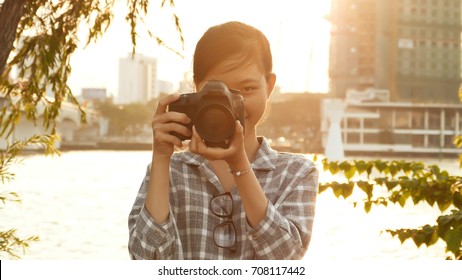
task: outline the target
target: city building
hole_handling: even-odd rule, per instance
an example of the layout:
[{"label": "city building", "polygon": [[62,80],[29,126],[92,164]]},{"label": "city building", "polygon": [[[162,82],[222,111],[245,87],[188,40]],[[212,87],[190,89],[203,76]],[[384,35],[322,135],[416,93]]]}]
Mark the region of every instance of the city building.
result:
[{"label": "city building", "polygon": [[[393,102],[361,101],[349,99],[344,102],[345,109],[340,122],[342,144],[344,151],[347,155],[401,155],[409,156],[424,155],[456,156],[462,153],[462,149],[455,147],[454,138],[462,133],[462,104],[429,104],[405,102]],[[328,135],[329,127],[326,113],[330,109],[325,106],[323,99],[322,108],[322,123],[321,130],[323,137],[324,145]]]},{"label": "city building", "polygon": [[119,91],[117,103],[122,104],[141,102],[145,102],[158,96],[157,67],[157,59],[155,58],[145,56],[141,54],[135,54],[133,57],[130,53],[127,57],[119,59]]},{"label": "city building", "polygon": [[82,88],[81,90],[82,98],[87,101],[102,100],[106,99],[107,97],[107,92],[106,88]]},{"label": "city building", "polygon": [[331,35],[329,75],[330,79],[330,92],[334,97],[344,98],[348,89],[363,90],[370,88],[389,90],[391,101],[452,103],[460,101],[457,93],[461,82],[461,0],[332,0],[330,19],[332,26]]},{"label": "city building", "polygon": [[158,90],[159,94],[170,94],[174,92],[174,86],[172,82],[163,80],[158,80]]}]

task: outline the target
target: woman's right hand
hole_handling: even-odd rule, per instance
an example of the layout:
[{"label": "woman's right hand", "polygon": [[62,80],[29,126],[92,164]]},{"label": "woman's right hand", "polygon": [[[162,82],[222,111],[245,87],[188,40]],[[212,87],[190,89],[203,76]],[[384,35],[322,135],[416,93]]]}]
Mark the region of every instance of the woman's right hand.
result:
[{"label": "woman's right hand", "polygon": [[153,154],[155,157],[164,156],[170,157],[174,151],[174,146],[181,148],[182,144],[181,140],[177,137],[171,134],[172,131],[183,135],[189,137],[191,136],[191,132],[185,125],[191,122],[191,121],[186,114],[177,112],[167,112],[168,105],[179,99],[180,95],[178,94],[172,94],[160,100],[157,107],[152,123],[153,137]]}]

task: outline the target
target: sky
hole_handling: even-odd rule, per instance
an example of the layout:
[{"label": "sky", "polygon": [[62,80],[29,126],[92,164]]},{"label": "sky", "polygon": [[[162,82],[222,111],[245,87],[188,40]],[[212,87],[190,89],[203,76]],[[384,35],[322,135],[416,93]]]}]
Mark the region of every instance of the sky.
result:
[{"label": "sky", "polygon": [[[273,54],[274,71],[277,75],[277,84],[283,92],[327,92],[328,84],[328,59],[330,23],[323,18],[330,12],[330,1],[304,0],[241,0],[225,1],[203,0],[176,0],[174,10],[168,6],[159,10],[161,0],[151,0],[151,7],[145,22],[139,26],[140,33],[136,51],[147,56],[158,57],[158,78],[176,83],[183,79],[186,73],[190,76],[192,65],[191,60],[196,42],[209,27],[228,21],[237,20],[254,26],[264,32],[270,42]],[[116,97],[118,93],[118,61],[120,57],[128,57],[132,49],[129,26],[125,21],[126,11],[126,1],[119,1],[115,9],[115,18],[106,33],[98,42],[77,50],[71,61],[72,71],[69,84],[75,95],[80,95],[82,88],[95,87],[107,88],[108,94]],[[156,42],[143,32],[146,28],[164,40],[169,46],[180,51],[184,59],[163,47],[159,47]],[[185,42],[184,51],[181,46],[172,17],[172,10],[179,16]],[[84,43],[84,32],[82,32],[82,40]]]}]

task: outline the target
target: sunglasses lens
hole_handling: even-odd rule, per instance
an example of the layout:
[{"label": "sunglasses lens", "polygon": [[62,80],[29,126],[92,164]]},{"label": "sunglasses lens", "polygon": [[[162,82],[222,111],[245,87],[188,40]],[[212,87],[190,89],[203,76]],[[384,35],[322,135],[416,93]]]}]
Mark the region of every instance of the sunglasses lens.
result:
[{"label": "sunglasses lens", "polygon": [[227,248],[234,246],[236,242],[236,235],[235,228],[233,223],[229,221],[227,221],[217,226],[214,231],[214,240],[217,246]]},{"label": "sunglasses lens", "polygon": [[220,217],[227,217],[231,215],[232,214],[233,206],[233,201],[231,196],[229,195],[224,194],[216,197],[212,199],[210,206],[211,207],[211,211],[216,215]]}]

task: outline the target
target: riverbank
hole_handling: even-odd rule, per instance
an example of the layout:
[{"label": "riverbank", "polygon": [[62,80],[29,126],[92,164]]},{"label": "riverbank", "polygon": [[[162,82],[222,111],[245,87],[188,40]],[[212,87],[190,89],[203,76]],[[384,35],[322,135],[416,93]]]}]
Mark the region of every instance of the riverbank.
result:
[{"label": "riverbank", "polygon": [[64,151],[76,151],[97,150],[109,150],[132,151],[147,151],[152,149],[152,143],[146,142],[118,142],[100,141],[102,142],[82,143],[62,143],[60,149]]},{"label": "riverbank", "polygon": [[[38,235],[41,241],[33,242],[22,259],[44,260],[128,260],[128,215],[151,158],[151,151],[128,151],[89,150],[85,151],[66,151],[58,157],[45,157],[41,155],[31,155],[24,157],[22,163],[13,167],[11,171],[16,174],[16,179],[6,185],[4,190],[17,192],[23,201],[20,205],[9,204],[2,209],[2,229],[16,228],[18,236],[23,237]],[[439,243],[429,248],[424,247],[418,248],[410,240],[401,245],[399,240],[381,231],[388,229],[407,227],[411,228],[434,223],[440,214],[439,210],[424,204],[416,206],[410,204],[403,208],[391,205],[387,207],[377,206],[367,215],[361,207],[354,208],[352,200],[337,199],[329,190],[319,195],[316,210],[316,214],[310,246],[304,260],[307,265],[313,260],[324,261],[347,260],[375,261],[390,260],[441,260],[445,258],[444,244]],[[451,173],[459,171],[457,160],[419,159],[428,164],[437,164]],[[328,180],[329,175],[320,168],[320,180]]]},{"label": "riverbank", "polygon": [[[76,151],[99,150],[133,151],[152,151],[152,142],[120,141],[100,141],[98,142],[79,142],[73,143],[65,142],[61,144],[59,149],[62,151]],[[424,158],[449,159],[457,159],[460,155],[457,153],[441,153],[435,152],[431,153],[427,152],[414,152],[411,150],[403,152],[389,151],[384,152],[376,151],[349,151],[344,153],[347,158],[401,158],[405,159]],[[272,148],[281,152],[302,153],[302,151],[291,146],[279,145],[272,145]],[[322,154],[324,151],[316,150],[317,151],[303,152],[304,154],[308,153],[315,154]],[[462,150],[461,148],[460,154],[462,154]]]}]

